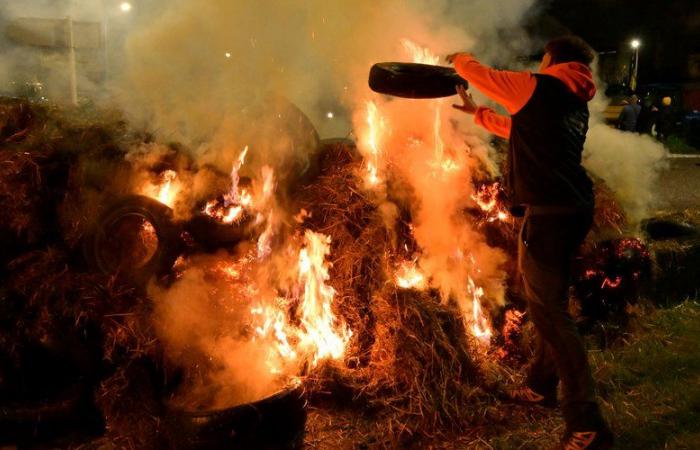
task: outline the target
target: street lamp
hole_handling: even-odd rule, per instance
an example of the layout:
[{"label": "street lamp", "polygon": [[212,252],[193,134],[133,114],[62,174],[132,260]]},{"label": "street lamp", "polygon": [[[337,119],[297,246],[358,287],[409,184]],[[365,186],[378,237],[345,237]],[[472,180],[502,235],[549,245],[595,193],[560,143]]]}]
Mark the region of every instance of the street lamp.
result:
[{"label": "street lamp", "polygon": [[641,41],[635,38],[631,40],[630,45],[634,52],[634,57],[633,68],[631,77],[629,85],[633,92],[637,87],[638,68],[639,58],[639,49],[641,45]]},{"label": "street lamp", "polygon": [[[109,60],[108,39],[108,35],[110,31],[110,18],[116,16],[117,12],[114,8],[116,3],[114,0],[102,0],[103,19],[102,32],[104,56],[104,80],[107,81],[109,74]],[[131,12],[133,6],[131,2],[127,1],[119,2],[119,11],[124,14],[127,14]]]}]

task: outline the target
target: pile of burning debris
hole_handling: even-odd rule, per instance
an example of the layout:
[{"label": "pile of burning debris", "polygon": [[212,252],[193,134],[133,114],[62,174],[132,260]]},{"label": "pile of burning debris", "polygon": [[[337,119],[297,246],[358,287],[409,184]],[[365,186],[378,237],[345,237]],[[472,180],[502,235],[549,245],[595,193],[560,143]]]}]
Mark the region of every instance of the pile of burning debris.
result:
[{"label": "pile of burning debris", "polygon": [[[442,103],[435,101],[422,108],[430,128],[425,134],[389,132],[397,105],[370,100],[360,115],[357,144],[347,140],[320,141],[301,114],[310,161],[291,181],[273,164],[247,169],[253,146],[236,149],[229,174],[193,161],[183,146],[158,144],[148,133],[133,133],[117,115],[67,113],[14,100],[3,100],[0,106],[0,175],[3,321],[0,345],[0,398],[4,435],[22,441],[85,425],[121,445],[132,447],[214,448],[226,441],[241,448],[295,448],[303,438],[306,404],[349,407],[374,415],[384,429],[398,430],[389,440],[440,433],[488,421],[489,386],[510,375],[530,350],[521,328],[525,315],[512,262],[519,221],[506,211],[495,169],[487,167],[485,150],[473,142],[466,157],[443,139]],[[627,224],[611,193],[599,185],[597,225],[582,261],[574,293],[581,312],[588,320],[624,310],[649,272],[649,253],[638,239],[620,239]],[[397,138],[416,154],[431,147],[423,180],[416,183],[387,150]],[[466,203],[425,196],[420,183],[437,183],[438,196],[447,197],[445,183],[464,183],[471,195]],[[450,224],[429,223],[431,212],[455,213]],[[433,57],[404,42],[420,63]],[[431,225],[441,239],[426,237]],[[448,235],[465,223],[466,231]]]}]

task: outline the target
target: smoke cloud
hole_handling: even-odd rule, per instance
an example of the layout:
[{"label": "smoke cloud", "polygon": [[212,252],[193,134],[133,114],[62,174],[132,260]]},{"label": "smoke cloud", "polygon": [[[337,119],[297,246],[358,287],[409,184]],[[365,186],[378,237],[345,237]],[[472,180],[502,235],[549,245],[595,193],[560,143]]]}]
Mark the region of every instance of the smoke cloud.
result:
[{"label": "smoke cloud", "polygon": [[598,93],[590,105],[591,115],[590,127],[584,149],[583,162],[584,166],[590,173],[603,180],[615,193],[632,226],[638,225],[640,221],[646,218],[658,201],[656,197],[656,188],[660,172],[666,165],[665,159],[667,152],[663,145],[650,136],[617,130],[604,123],[603,112],[608,101],[603,94],[604,85],[598,81]]},{"label": "smoke cloud", "polygon": [[[183,177],[182,186],[205,192],[211,183],[197,180],[221,180],[213,171],[207,179],[200,174],[205,166],[227,174],[245,146],[250,149],[240,175],[257,178],[266,164],[272,166],[281,189],[305,175],[320,137],[341,137],[356,134],[361,152],[368,154],[362,143],[367,100],[375,100],[390,126],[381,143],[384,169],[400,176],[405,184],[389,186],[376,198],[390,228],[398,210],[386,201],[388,196],[407,202],[413,215],[414,236],[421,249],[419,264],[445,298],[455,298],[466,313],[470,312],[468,276],[483,288],[493,307],[504,302],[505,254],[487,245],[479,230],[464,217],[463,209],[472,205],[473,179],[497,173],[485,131],[477,129],[470,119],[450,108],[450,102],[392,100],[372,94],[366,85],[369,66],[378,61],[411,61],[402,42],[407,39],[437,55],[470,50],[486,63],[515,67],[517,57],[533,50],[520,24],[536,7],[535,0],[476,1],[438,0],[352,0],[291,2],[286,0],[156,0],[134,4],[134,17],[119,25],[129,31],[124,48],[112,54],[108,100],[119,106],[133,123],[154,133],[160,142],[182,142],[195,163]],[[261,350],[250,342],[251,330],[245,330],[250,308],[236,309],[230,283],[223,285],[207,275],[221,259],[233,258],[227,254],[192,259],[182,277],[168,289],[152,287],[158,329],[173,361],[186,362],[201,359],[209,369],[200,384],[191,382],[195,393],[198,386],[216,386],[207,405],[220,406],[254,398],[276,384]],[[584,156],[586,167],[616,190],[631,217],[642,218],[652,198],[656,169],[664,150],[649,138],[617,132],[593,120]],[[83,10],[77,6],[94,2],[74,2],[60,9],[47,0],[34,9],[16,4],[2,6],[5,17],[43,16],[100,19],[113,13],[94,6]],[[131,155],[140,164],[148,165],[150,155],[167,153],[167,149],[154,145],[134,149]],[[446,156],[458,169],[446,170],[433,164]],[[188,207],[206,195],[195,194]],[[221,302],[222,291],[232,295]]]}]

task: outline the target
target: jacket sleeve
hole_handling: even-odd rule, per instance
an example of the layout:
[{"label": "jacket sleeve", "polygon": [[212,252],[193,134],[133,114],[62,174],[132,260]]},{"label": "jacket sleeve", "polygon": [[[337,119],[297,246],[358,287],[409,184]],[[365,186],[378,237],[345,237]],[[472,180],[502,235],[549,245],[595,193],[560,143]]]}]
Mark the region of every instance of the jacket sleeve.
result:
[{"label": "jacket sleeve", "polygon": [[484,106],[478,108],[474,116],[474,120],[476,124],[481,126],[493,134],[506,139],[509,139],[511,130],[511,118],[508,116],[498,114],[493,110]]},{"label": "jacket sleeve", "polygon": [[504,106],[510,115],[515,114],[528,102],[534,91],[536,84],[536,78],[529,72],[518,72],[497,70],[483,65],[470,55],[460,54],[455,58],[454,65],[457,73],[484,94],[496,102]]}]

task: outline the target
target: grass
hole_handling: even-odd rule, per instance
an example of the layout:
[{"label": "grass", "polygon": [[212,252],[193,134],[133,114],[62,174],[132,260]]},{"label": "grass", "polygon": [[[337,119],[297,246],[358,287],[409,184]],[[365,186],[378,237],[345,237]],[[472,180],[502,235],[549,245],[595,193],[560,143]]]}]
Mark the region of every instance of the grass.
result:
[{"label": "grass", "polygon": [[622,346],[593,354],[592,359],[600,385],[599,389],[605,410],[618,437],[618,448],[641,449],[683,449],[700,448],[700,304],[689,301],[670,309],[659,310],[636,322]]},{"label": "grass", "polygon": [[[617,437],[616,449],[700,449],[700,302],[687,301],[672,308],[641,310],[622,335],[607,349],[590,351],[590,356],[602,408]],[[398,430],[384,429],[383,433],[357,415],[332,411],[311,410],[307,433],[307,446],[311,449],[353,448],[508,449],[546,449],[555,444],[565,428],[557,411],[506,405],[495,402],[489,410],[494,419],[493,425],[464,430],[462,434],[448,439],[444,436],[396,447],[387,437]]]},{"label": "grass", "polygon": [[694,147],[689,145],[680,135],[676,135],[669,136],[664,145],[668,148],[669,152],[673,154],[693,154],[700,153],[700,149]]}]

